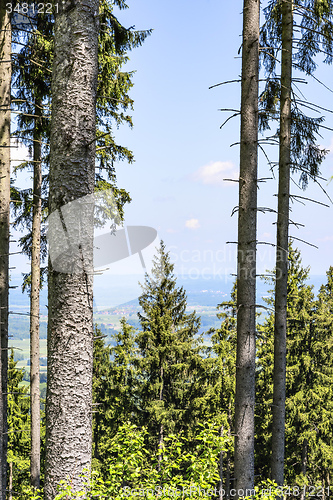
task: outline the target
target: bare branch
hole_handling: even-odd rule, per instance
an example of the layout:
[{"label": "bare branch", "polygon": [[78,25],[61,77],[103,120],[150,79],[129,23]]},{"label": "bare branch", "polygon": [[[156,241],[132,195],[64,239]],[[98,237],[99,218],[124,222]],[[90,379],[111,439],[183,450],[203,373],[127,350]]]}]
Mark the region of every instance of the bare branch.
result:
[{"label": "bare branch", "polygon": [[220,127],[221,130],[225,124],[234,117],[240,115],[240,112],[236,112],[238,113],[235,113],[231,116],[226,119]]},{"label": "bare branch", "polygon": [[308,245],[318,249],[318,247],[317,246],[306,241],[293,236],[289,236],[289,238],[294,240],[294,239],[298,241],[302,242]]},{"label": "bare branch", "polygon": [[298,198],[302,199],[318,204],[326,207],[329,208],[329,205],[326,204],[309,198],[297,195],[290,195],[290,198]]},{"label": "bare branch", "polygon": [[213,89],[212,88],[226,84],[233,83],[237,83],[241,82],[241,79],[237,80],[234,80],[226,81],[210,86],[209,89]]}]

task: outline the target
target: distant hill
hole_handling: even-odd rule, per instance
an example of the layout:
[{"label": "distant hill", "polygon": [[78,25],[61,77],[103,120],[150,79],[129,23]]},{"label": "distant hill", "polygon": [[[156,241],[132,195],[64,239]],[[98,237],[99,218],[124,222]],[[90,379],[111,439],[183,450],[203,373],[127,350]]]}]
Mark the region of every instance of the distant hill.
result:
[{"label": "distant hill", "polygon": [[[94,312],[96,316],[105,311],[113,314],[131,316],[131,323],[137,327],[136,310],[139,306],[137,298],[141,292],[138,282],[143,282],[143,276],[105,276],[95,279],[94,296]],[[203,326],[205,330],[210,326],[217,325],[215,310],[217,304],[229,300],[234,278],[229,275],[225,276],[208,275],[204,276],[195,276],[183,275],[177,277],[178,286],[183,286],[187,294],[188,306],[192,309],[197,306],[199,314],[203,313]],[[9,333],[13,338],[22,339],[29,337],[29,296],[21,291],[22,277],[18,275],[12,275],[10,285],[18,287],[10,289],[10,300]],[[46,338],[47,312],[47,291],[46,287],[41,290],[41,338]],[[259,279],[257,283],[257,304],[263,303],[263,299],[268,293],[269,286],[264,281]],[[314,292],[316,295],[321,284],[325,283],[326,276],[311,275],[309,281],[314,287]],[[103,333],[110,334],[116,327],[106,324],[102,325]],[[123,314],[121,310],[122,305],[129,306],[128,315],[125,309]]]}]

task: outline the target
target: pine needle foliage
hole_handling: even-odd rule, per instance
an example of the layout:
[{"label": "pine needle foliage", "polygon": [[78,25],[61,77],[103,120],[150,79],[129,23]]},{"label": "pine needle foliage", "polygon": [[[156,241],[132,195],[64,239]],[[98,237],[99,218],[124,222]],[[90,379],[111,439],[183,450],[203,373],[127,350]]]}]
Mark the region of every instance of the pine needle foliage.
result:
[{"label": "pine needle foliage", "polygon": [[212,394],[210,398],[210,406],[211,418],[221,422],[225,428],[233,428],[235,388],[236,350],[237,292],[236,280],[231,291],[231,300],[220,303],[217,307],[218,311],[217,316],[221,321],[221,326],[208,332],[211,336],[211,346],[207,349],[211,362],[211,376]]},{"label": "pine needle foliage", "polygon": [[[324,62],[330,64],[333,57],[332,33],[333,5],[330,0],[294,0],[293,67],[307,75],[313,75],[317,66],[318,53],[324,55]],[[320,128],[324,120],[323,116],[315,117],[305,113],[303,107],[308,112],[320,112],[316,105],[308,102],[298,87],[297,83],[293,81],[292,90],[292,110],[291,173],[300,173],[299,182],[303,190],[307,187],[309,179],[316,181],[316,177],[320,175],[320,166],[328,152],[317,144],[317,139],[320,134]],[[263,132],[271,129],[271,121],[279,121],[279,105],[281,93],[281,86],[277,72],[280,67],[279,57],[281,48],[282,30],[282,13],[280,0],[271,0],[264,9],[265,21],[260,30],[261,61],[266,73],[266,80],[259,101],[259,130]],[[276,130],[273,136],[268,139],[272,143],[277,143],[280,131]]]},{"label": "pine needle foliage", "polygon": [[143,312],[138,313],[141,329],[137,334],[136,340],[139,352],[137,366],[140,373],[140,420],[147,427],[151,440],[151,446],[156,449],[156,444],[163,442],[163,435],[183,430],[188,434],[196,419],[202,396],[202,389],[199,384],[200,372],[202,375],[202,358],[200,354],[200,339],[198,335],[200,321],[195,312],[186,313],[186,294],[183,287],[177,287],[175,276],[173,272],[174,266],[171,262],[165,245],[162,240],[154,261],[151,275],[146,274],[139,302]]},{"label": "pine needle foliage", "polygon": [[[332,468],[332,411],[333,357],[331,353],[333,334],[332,312],[333,304],[333,268],[327,272],[328,282],[322,286],[315,302],[312,286],[308,284],[309,269],[302,266],[300,252],[290,246],[289,254],[287,321],[287,371],[286,394],[286,439],[285,468],[286,484],[294,484],[301,488],[307,485],[328,487],[330,472]],[[273,388],[272,383],[273,357],[274,316],[271,312],[262,325],[258,325],[256,431],[257,469],[262,477],[269,477],[270,473],[267,459],[271,445],[272,421],[271,411]],[[270,297],[266,299],[269,307],[275,303],[271,290]],[[306,455],[304,458],[304,446],[306,442]]]},{"label": "pine needle foliage", "polygon": [[21,385],[24,375],[24,371],[17,368],[14,359],[14,352],[11,350],[8,367],[8,458],[8,462],[12,471],[12,490],[18,492],[22,491],[22,488],[30,484],[30,477],[29,473],[30,467],[30,402],[28,392],[28,387]]},{"label": "pine needle foliage", "polygon": [[137,377],[134,362],[137,350],[135,344],[134,328],[126,323],[125,318],[121,318],[121,330],[114,335],[112,341],[115,345],[105,345],[99,329],[95,327],[94,357],[93,374],[93,398],[94,404],[93,433],[93,446],[94,468],[105,475],[107,471],[107,459],[111,452],[111,440],[123,423],[127,421],[136,422],[136,411]]},{"label": "pine needle foliage", "polygon": [[[129,193],[117,185],[116,172],[116,164],[122,161],[134,162],[133,153],[126,147],[116,142],[115,132],[123,124],[134,126],[130,113],[133,109],[133,102],[129,94],[133,84],[134,71],[126,71],[122,68],[129,60],[128,53],[135,48],[141,46],[152,30],[137,31],[132,27],[126,28],[118,20],[114,12],[116,8],[123,9],[129,8],[125,2],[117,0],[100,0],[100,25],[98,57],[99,71],[96,108],[97,114],[96,141],[96,179],[95,190],[100,192],[111,191],[114,200],[109,217],[120,224],[124,217],[124,206],[132,200]],[[52,65],[54,50],[53,36],[54,32],[54,14],[33,13],[30,22],[25,25],[25,31],[21,30],[22,26],[18,24],[14,30],[14,46],[16,51],[13,67],[13,104],[18,113],[17,127],[13,135],[17,136],[21,142],[27,146],[31,156],[34,136],[35,110],[36,101],[42,101],[42,115],[39,128],[42,147],[43,178],[42,193],[43,223],[48,216],[48,183],[50,128],[50,119],[52,103],[51,88]],[[12,206],[15,218],[13,227],[28,231],[20,239],[20,244],[24,254],[31,256],[31,241],[33,196],[31,188],[20,189],[13,184],[11,191]],[[42,260],[46,259],[46,229],[44,223],[42,229]],[[33,167],[32,159],[27,159],[15,168],[20,170]],[[25,275],[23,289],[30,287],[30,274]],[[42,279],[47,269],[42,268]]]}]

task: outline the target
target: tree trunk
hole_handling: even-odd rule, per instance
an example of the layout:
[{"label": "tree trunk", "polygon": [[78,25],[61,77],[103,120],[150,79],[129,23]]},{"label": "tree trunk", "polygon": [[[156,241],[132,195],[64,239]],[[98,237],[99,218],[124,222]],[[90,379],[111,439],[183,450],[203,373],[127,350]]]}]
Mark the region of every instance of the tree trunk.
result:
[{"label": "tree trunk", "polygon": [[[302,451],[302,468],[301,472],[305,480],[305,478],[307,470],[308,449],[308,443],[307,439],[305,439],[303,440]],[[305,485],[303,485],[301,491],[301,500],[305,500],[306,497],[305,492]]]},{"label": "tree trunk", "polygon": [[[3,429],[3,404],[2,383],[2,375],[1,370],[2,366],[1,359],[1,355],[0,357],[0,429]],[[0,475],[0,499],[6,498],[5,497],[6,483],[3,483],[3,478],[1,473]],[[0,466],[1,464],[0,470],[2,470],[3,452],[3,441],[1,438],[0,443]],[[1,312],[1,308],[0,311],[0,322],[2,317]]]},{"label": "tree trunk", "polygon": [[[223,449],[220,450],[219,465],[219,474],[220,478],[219,485],[219,500],[223,500],[223,457]],[[222,424],[220,431],[220,436],[223,437],[223,426]]]},{"label": "tree trunk", "polygon": [[[39,351],[39,312],[40,302],[39,298],[40,292],[40,251],[41,229],[41,191],[42,177],[41,154],[41,147],[40,120],[35,119],[33,150],[34,167],[33,184],[33,209],[32,232],[31,263],[31,283],[30,306],[30,389],[31,411],[31,462],[30,467],[31,485],[36,488],[40,488],[40,376],[39,372],[40,368],[39,360],[40,356]],[[34,113],[41,116],[41,109],[42,101],[37,99]]]},{"label": "tree trunk", "polygon": [[256,271],[257,206],[257,179],[258,99],[259,47],[259,18],[260,4],[259,0],[244,0],[243,19],[242,81],[241,104],[241,135],[240,158],[239,198],[238,241],[237,308],[237,349],[236,372],[235,417],[235,469],[236,495],[245,496],[247,490],[253,489],[254,483],[254,412],[255,390],[255,329]]},{"label": "tree trunk", "polygon": [[[52,79],[52,104],[49,211],[59,223],[58,229],[49,221],[49,250],[48,305],[49,309],[48,332],[48,377],[46,419],[46,454],[44,500],[54,500],[57,486],[61,480],[70,480],[75,492],[83,488],[84,479],[79,477],[85,469],[90,469],[92,449],[92,388],[93,354],[93,200],[95,170],[96,98],[98,67],[98,0],[84,0],[59,4],[59,12],[55,20],[55,49]],[[80,201],[67,204],[87,195],[91,195]],[[72,210],[75,205],[81,209]]]},{"label": "tree trunk", "polygon": [[226,472],[225,491],[225,496],[226,500],[229,500],[230,498],[230,452],[231,451],[227,450],[227,461]]},{"label": "tree trunk", "polygon": [[12,500],[12,496],[13,480],[13,462],[10,462],[9,465],[9,489],[8,500]]},{"label": "tree trunk", "polygon": [[[227,453],[226,476],[225,485],[225,496],[226,500],[230,500],[230,480],[231,476],[230,469],[230,451],[228,448]],[[228,431],[228,437],[231,438],[231,429],[232,425],[231,410],[231,400],[229,401],[228,410],[228,422],[229,426]]]},{"label": "tree trunk", "polygon": [[161,469],[161,464],[163,456],[163,449],[164,433],[164,429],[163,424],[160,424],[159,435],[158,455],[158,470],[160,473]]},{"label": "tree trunk", "polygon": [[2,482],[3,486],[2,499],[5,500],[5,494],[7,471],[7,445],[8,441],[7,414],[8,342],[8,307],[9,277],[8,273],[9,261],[9,240],[10,202],[10,127],[11,115],[10,111],[11,101],[11,28],[10,16],[6,10],[6,2],[2,2],[0,6],[0,122],[0,243],[0,286],[1,334],[2,406],[2,426],[0,427],[2,443],[1,466]]},{"label": "tree trunk", "polygon": [[287,319],[287,291],[288,269],[288,240],[289,218],[290,162],[291,132],[291,100],[293,13],[293,7],[292,0],[282,0],[282,48],[281,81],[280,124],[279,178],[278,197],[276,268],[275,311],[274,342],[273,407],[272,411],[273,417],[271,470],[271,478],[276,481],[278,485],[282,486],[284,481],[285,416],[286,378],[286,341]]},{"label": "tree trunk", "polygon": [[[161,466],[163,450],[164,430],[162,422],[160,425],[159,432],[158,441],[159,439],[158,450],[158,471],[162,470],[161,469]],[[159,401],[163,401],[164,378],[164,373],[163,366],[161,366],[160,371],[161,384],[159,397]]]}]

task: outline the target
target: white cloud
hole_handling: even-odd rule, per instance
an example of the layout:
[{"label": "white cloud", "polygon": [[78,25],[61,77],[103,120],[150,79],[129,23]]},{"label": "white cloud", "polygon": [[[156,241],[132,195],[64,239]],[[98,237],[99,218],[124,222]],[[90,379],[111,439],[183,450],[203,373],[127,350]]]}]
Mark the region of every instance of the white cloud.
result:
[{"label": "white cloud", "polygon": [[264,232],[263,234],[262,232],[261,238],[263,239],[267,239],[272,237],[272,233],[268,232]]},{"label": "white cloud", "polygon": [[205,166],[201,167],[191,176],[194,181],[200,182],[207,185],[214,185],[225,186],[228,184],[237,184],[232,182],[228,182],[224,180],[225,178],[238,179],[238,173],[233,163],[231,162],[224,162],[218,161],[216,162],[211,162]]},{"label": "white cloud", "polygon": [[195,218],[191,219],[190,219],[185,222],[185,227],[189,229],[195,229],[193,230],[200,228],[200,224],[198,219],[193,219]]},{"label": "white cloud", "polygon": [[333,241],[333,236],[327,236],[322,238],[318,238],[317,242],[318,240],[318,242],[322,242],[324,243]]}]

